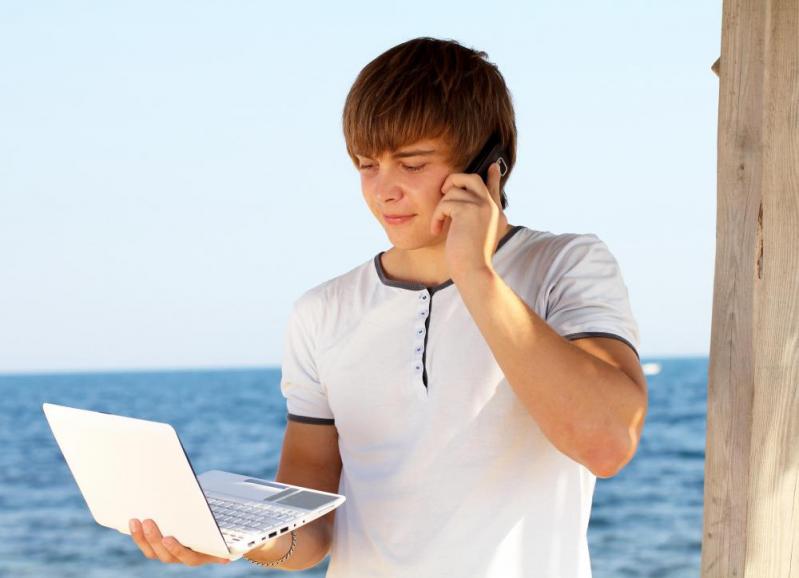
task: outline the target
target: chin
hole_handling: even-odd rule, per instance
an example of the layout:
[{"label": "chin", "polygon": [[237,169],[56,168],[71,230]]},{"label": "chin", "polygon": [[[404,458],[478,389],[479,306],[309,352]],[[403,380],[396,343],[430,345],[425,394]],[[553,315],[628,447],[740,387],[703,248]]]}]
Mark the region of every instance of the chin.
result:
[{"label": "chin", "polygon": [[445,241],[445,237],[437,237],[432,235],[428,232],[428,234],[407,232],[403,233],[398,231],[392,231],[390,228],[385,231],[389,241],[396,249],[403,250],[414,250],[437,245]]}]

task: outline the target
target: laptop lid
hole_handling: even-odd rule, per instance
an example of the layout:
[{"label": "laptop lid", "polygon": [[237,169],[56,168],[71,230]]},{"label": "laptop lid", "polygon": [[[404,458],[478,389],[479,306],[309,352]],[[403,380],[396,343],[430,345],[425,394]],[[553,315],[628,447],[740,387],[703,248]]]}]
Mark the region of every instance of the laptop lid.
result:
[{"label": "laptop lid", "polygon": [[176,432],[169,424],[52,404],[44,403],[42,407],[56,441],[93,517],[98,524],[130,534],[128,523],[131,518],[155,520],[164,535],[173,535],[184,545],[201,552],[222,557],[230,557],[230,553],[207,503],[206,498]]}]

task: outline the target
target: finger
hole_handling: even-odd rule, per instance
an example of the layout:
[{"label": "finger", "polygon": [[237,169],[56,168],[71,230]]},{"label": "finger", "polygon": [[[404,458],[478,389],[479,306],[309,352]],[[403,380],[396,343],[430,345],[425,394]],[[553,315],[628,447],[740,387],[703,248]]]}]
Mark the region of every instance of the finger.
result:
[{"label": "finger", "polygon": [[434,211],[431,220],[431,233],[436,236],[442,231],[447,218],[454,219],[460,211],[461,211],[468,205],[480,206],[480,203],[475,201],[473,196],[467,193],[457,198],[453,198],[447,197],[441,200]]},{"label": "finger", "polygon": [[467,189],[476,192],[476,193],[487,194],[488,190],[486,184],[478,173],[452,173],[447,176],[441,187],[441,191],[445,192],[452,187],[457,187]]},{"label": "finger", "polygon": [[442,200],[457,200],[475,203],[479,203],[484,200],[484,199],[474,192],[467,189],[456,187],[451,187],[447,192],[443,193]]},{"label": "finger", "polygon": [[500,199],[500,192],[501,172],[499,163],[498,161],[491,164],[489,168],[488,179],[488,187],[491,198],[499,205]]},{"label": "finger", "polygon": [[443,230],[447,219],[451,217],[452,203],[448,201],[448,197],[443,197],[439,202],[435,209],[431,218],[431,232],[434,236],[440,234]]},{"label": "finger", "polygon": [[451,173],[446,178],[441,187],[442,192],[443,192],[452,187],[467,188],[476,192],[485,188],[486,184],[482,179],[478,173]]},{"label": "finger", "polygon": [[176,539],[171,536],[162,538],[162,545],[176,558],[182,563],[189,566],[198,566],[204,564],[213,563],[226,564],[231,561],[227,559],[199,553],[184,546]]},{"label": "finger", "polygon": [[445,212],[439,208],[441,205],[438,206],[434,212],[434,214],[431,220],[431,234],[436,235],[440,234],[443,229],[446,219],[449,218]]},{"label": "finger", "polygon": [[164,546],[161,542],[163,537],[160,531],[154,521],[149,519],[143,521],[144,534],[147,541],[154,551],[161,562],[166,563],[177,563],[180,561],[172,555]]},{"label": "finger", "polygon": [[131,536],[133,540],[142,552],[144,556],[150,559],[156,559],[157,556],[145,538],[143,532],[142,526],[138,519],[131,519],[129,522],[129,528],[131,532]]}]

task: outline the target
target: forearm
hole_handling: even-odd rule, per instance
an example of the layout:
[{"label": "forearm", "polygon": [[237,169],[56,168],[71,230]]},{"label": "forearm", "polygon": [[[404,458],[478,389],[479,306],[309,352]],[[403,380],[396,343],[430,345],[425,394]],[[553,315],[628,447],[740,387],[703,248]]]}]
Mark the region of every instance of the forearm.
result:
[{"label": "forearm", "polygon": [[[303,526],[296,530],[296,546],[294,552],[287,561],[271,568],[289,571],[303,570],[310,568],[322,561],[329,552],[332,536],[332,518],[334,511]],[[261,547],[250,551],[246,554],[246,558],[265,563],[279,559],[287,553],[291,545],[291,534],[288,532],[278,537],[268,541]]]},{"label": "forearm", "polygon": [[[275,482],[332,493],[338,492],[341,480],[342,465],[338,448],[338,434],[334,426],[306,424],[288,420],[277,473],[275,477]],[[285,570],[301,570],[313,567],[324,559],[329,552],[332,540],[336,512],[334,510],[296,530],[296,548],[287,560],[274,567]],[[288,532],[267,542],[263,546],[247,554],[248,558],[265,563],[280,560],[291,548],[291,534]]]},{"label": "forearm", "polygon": [[601,476],[627,449],[630,437],[629,428],[639,420],[644,396],[637,384],[617,368],[580,349],[559,335],[518,296],[493,270],[483,270],[455,280],[464,301],[514,392],[545,435],[559,450]]}]

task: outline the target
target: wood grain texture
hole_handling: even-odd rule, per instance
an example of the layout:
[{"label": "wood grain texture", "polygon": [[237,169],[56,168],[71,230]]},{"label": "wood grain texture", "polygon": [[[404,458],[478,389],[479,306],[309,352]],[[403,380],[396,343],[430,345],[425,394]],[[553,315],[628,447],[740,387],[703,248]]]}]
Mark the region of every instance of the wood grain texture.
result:
[{"label": "wood grain texture", "polygon": [[702,577],[799,578],[799,0],[725,0],[723,9],[718,136],[717,244],[709,377],[702,558]]}]

